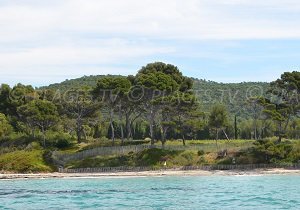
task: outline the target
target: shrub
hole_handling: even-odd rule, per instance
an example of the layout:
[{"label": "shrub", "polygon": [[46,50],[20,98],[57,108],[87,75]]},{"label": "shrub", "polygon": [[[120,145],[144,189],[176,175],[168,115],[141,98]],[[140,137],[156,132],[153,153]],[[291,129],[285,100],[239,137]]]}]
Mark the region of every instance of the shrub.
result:
[{"label": "shrub", "polygon": [[4,170],[5,171],[26,173],[35,172],[48,172],[52,170],[49,166],[47,166],[43,158],[43,151],[39,150],[26,151],[22,150],[21,151],[17,151],[5,154],[0,156],[0,170]]},{"label": "shrub", "polygon": [[300,157],[300,146],[296,146],[298,145],[289,141],[286,141],[278,143],[277,141],[273,140],[262,140],[254,143],[254,147],[251,148],[247,150],[241,152],[238,156],[237,163],[241,164],[242,163],[297,163]]},{"label": "shrub", "polygon": [[0,114],[0,138],[1,138],[8,135],[12,132],[12,127],[8,121],[5,115],[1,113]]},{"label": "shrub", "polygon": [[206,153],[202,150],[199,150],[197,154],[199,155],[197,156],[201,156],[205,154]]},{"label": "shrub", "polygon": [[62,149],[66,148],[70,146],[72,141],[74,141],[74,140],[70,134],[64,133],[53,133],[49,132],[48,134],[47,132],[47,138],[51,145],[56,147],[60,149]]},{"label": "shrub", "polygon": [[57,148],[62,149],[69,147],[71,145],[69,141],[70,140],[64,139],[58,139],[55,145]]}]

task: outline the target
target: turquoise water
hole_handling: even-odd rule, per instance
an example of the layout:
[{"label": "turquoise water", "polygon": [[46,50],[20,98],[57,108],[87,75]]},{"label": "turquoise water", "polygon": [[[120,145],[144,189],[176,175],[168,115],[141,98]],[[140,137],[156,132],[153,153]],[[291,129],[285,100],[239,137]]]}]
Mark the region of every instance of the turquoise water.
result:
[{"label": "turquoise water", "polygon": [[0,181],[0,209],[107,209],[217,209],[300,209],[300,176],[285,176],[275,175],[273,176],[214,176],[192,177],[162,177],[118,178],[76,179],[4,180]]}]

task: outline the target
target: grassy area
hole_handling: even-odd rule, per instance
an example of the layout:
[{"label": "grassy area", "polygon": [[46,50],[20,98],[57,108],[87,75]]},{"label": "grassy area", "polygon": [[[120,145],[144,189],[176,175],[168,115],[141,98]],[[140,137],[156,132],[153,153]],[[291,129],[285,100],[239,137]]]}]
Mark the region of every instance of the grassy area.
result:
[{"label": "grassy area", "polygon": [[[60,150],[62,153],[71,154],[82,151],[96,148],[101,147],[105,147],[120,146],[122,145],[122,141],[120,139],[116,139],[114,145],[111,140],[106,139],[98,140],[95,139],[95,140],[88,142],[83,142],[79,144],[70,144],[70,146],[66,148]],[[150,142],[151,141],[143,140],[136,140],[132,141],[125,141],[123,145],[123,146],[134,145],[138,145],[149,144]]]},{"label": "grassy area", "polygon": [[[96,157],[88,158],[83,160],[71,162],[66,166],[69,168],[88,168],[107,167],[130,166],[136,167],[137,166],[141,166],[164,167],[163,164],[166,159],[168,167],[179,166],[194,166],[208,164],[248,164],[271,163],[282,163],[287,164],[298,163],[300,159],[300,141],[286,141],[279,143],[273,140],[267,140],[265,141],[256,141],[253,145],[253,141],[248,142],[249,146],[242,148],[241,146],[245,142],[235,142],[241,147],[235,148],[229,148],[225,154],[217,152],[197,151],[191,151],[187,150],[183,151],[171,151],[159,149],[150,149],[135,153],[131,153],[127,155],[118,156]],[[210,143],[206,142],[204,143],[208,144]]]},{"label": "grassy area", "polygon": [[83,160],[70,162],[66,167],[69,168],[88,168],[107,167],[130,166],[136,167],[141,166],[150,166],[159,168],[164,167],[164,162],[166,161],[168,167],[185,166],[193,166],[207,164],[216,164],[223,159],[218,158],[218,153],[206,153],[203,151],[173,151],[158,149],[149,149],[141,152],[135,153],[131,153],[127,155],[102,157],[100,156],[89,158]]},{"label": "grassy area", "polygon": [[0,171],[11,172],[27,173],[36,172],[51,172],[52,170],[50,166],[48,166],[44,159],[43,154],[44,156],[44,151],[42,150],[35,149],[30,151],[21,150],[8,153],[4,154],[0,156]]},{"label": "grassy area", "polygon": [[[214,140],[186,140],[186,146],[201,146],[201,150],[205,152],[216,152],[224,149],[238,151],[253,146],[254,140],[218,140],[217,142]],[[60,150],[61,154],[72,154],[86,150],[102,147],[108,147],[112,146],[112,141],[107,139],[103,140],[96,140],[91,142],[78,144],[73,144],[69,147],[65,149]],[[150,145],[150,140],[135,140],[133,141],[125,141],[124,146],[131,145]],[[166,146],[183,146],[182,141],[178,140],[169,140],[166,142]],[[115,146],[121,146],[121,140],[117,139],[115,142]],[[154,145],[161,146],[161,142],[157,141]]]},{"label": "grassy area", "polygon": [[[226,144],[231,145],[247,145],[251,144],[256,140],[217,140],[219,141],[213,140],[186,140],[186,145],[217,145],[215,144],[222,145]],[[166,142],[166,145],[183,145],[182,140],[170,140]],[[156,144],[161,144],[161,142],[156,142]]]},{"label": "grassy area", "polygon": [[100,156],[92,158],[88,158],[84,160],[72,162],[67,165],[68,168],[81,168],[106,167],[129,166],[156,166],[158,167],[163,166],[164,161],[167,161],[168,166],[178,166],[193,165],[198,164],[198,161],[200,161],[199,155],[193,151],[172,151],[157,149],[150,149],[137,153],[131,153],[127,155],[119,156],[100,157]]},{"label": "grassy area", "polygon": [[[187,141],[187,145],[199,145],[208,146],[199,151],[191,151],[187,150],[183,151],[173,151],[158,149],[150,149],[135,153],[132,152],[126,155],[118,156],[98,156],[68,163],[67,168],[92,168],[96,167],[139,166],[150,166],[160,168],[164,167],[165,160],[168,167],[185,166],[194,166],[206,164],[231,164],[234,162],[237,164],[275,163],[285,163],[290,164],[295,163],[299,163],[300,159],[300,141],[290,140],[286,140],[281,143],[276,142],[276,140],[257,141],[249,140],[233,140],[229,141],[221,140],[218,141],[218,149],[211,150],[208,148],[216,148],[216,142],[212,140],[195,140],[191,141]],[[0,154],[0,171],[25,173],[36,172],[48,172],[53,171],[47,157],[47,153],[36,143],[32,143],[24,149],[7,151],[3,154]],[[111,140],[106,140],[102,143],[96,142],[90,143],[74,144],[67,148],[59,150],[65,153],[71,154],[76,152],[101,146],[110,146]],[[181,146],[183,142],[179,141],[168,141],[166,145]],[[140,141],[138,142],[128,142],[128,144],[150,144],[146,141]],[[226,156],[220,155],[220,149],[227,149]],[[120,145],[121,141],[117,140],[117,145]],[[159,142],[155,144],[161,144]]]}]

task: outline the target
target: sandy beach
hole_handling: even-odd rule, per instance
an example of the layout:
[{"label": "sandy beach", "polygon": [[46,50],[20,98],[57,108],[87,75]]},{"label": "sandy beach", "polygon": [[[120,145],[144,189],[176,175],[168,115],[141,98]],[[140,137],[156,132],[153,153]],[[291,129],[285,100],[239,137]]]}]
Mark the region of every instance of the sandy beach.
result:
[{"label": "sandy beach", "polygon": [[27,174],[21,174],[5,173],[0,174],[0,179],[33,179],[56,178],[85,178],[118,177],[120,178],[125,177],[148,177],[153,176],[151,177],[160,176],[246,176],[273,175],[300,175],[300,170],[290,170],[277,168],[275,169],[266,169],[246,170],[240,171],[242,170],[225,170],[227,171],[215,170],[208,171],[202,170],[193,170],[189,171],[175,170],[150,171],[134,172],[126,172],[104,173],[49,173]]}]

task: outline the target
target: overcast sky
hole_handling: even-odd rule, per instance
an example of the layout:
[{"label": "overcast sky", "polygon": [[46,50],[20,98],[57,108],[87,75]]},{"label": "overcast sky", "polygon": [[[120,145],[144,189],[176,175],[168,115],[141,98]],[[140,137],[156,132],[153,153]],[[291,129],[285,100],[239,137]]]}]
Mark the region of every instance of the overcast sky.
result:
[{"label": "overcast sky", "polygon": [[112,74],[134,74],[144,65],[150,62],[159,61],[171,63],[178,66],[185,75],[200,78],[224,82],[263,81],[270,81],[279,77],[282,72],[287,71],[300,70],[300,0],[294,0],[47,0],[0,0],[0,83],[7,83],[12,85],[18,82],[39,86],[87,75]]}]

